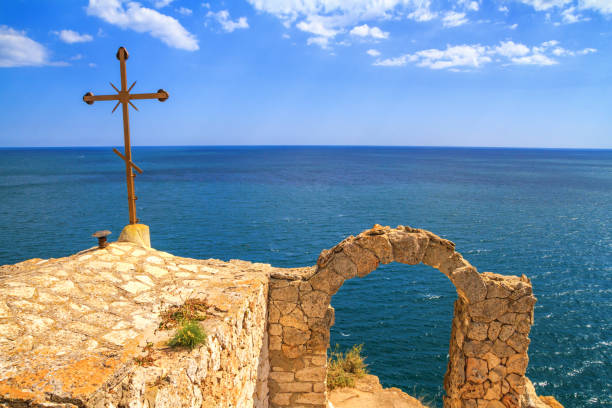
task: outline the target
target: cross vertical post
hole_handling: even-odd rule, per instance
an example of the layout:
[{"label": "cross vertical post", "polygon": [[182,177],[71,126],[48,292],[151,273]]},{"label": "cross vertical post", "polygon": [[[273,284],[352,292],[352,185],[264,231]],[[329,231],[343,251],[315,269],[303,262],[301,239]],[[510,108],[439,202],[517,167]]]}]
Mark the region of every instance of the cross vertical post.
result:
[{"label": "cross vertical post", "polygon": [[139,223],[136,213],[136,203],[137,198],[135,194],[134,181],[135,176],[133,169],[140,173],[143,171],[132,162],[129,121],[129,105],[138,111],[137,107],[130,101],[133,99],[157,99],[162,102],[169,98],[169,94],[161,88],[156,93],[140,94],[129,94],[136,83],[135,81],[128,89],[127,85],[126,60],[130,57],[127,51],[124,47],[120,47],[117,52],[116,56],[120,63],[121,89],[117,89],[112,83],[110,84],[118,94],[112,95],[93,95],[90,91],[83,96],[83,101],[90,105],[97,101],[118,101],[112,112],[114,112],[120,103],[122,104],[124,139],[124,152],[123,156],[117,149],[112,149],[118,156],[124,160],[126,167],[126,179],[128,200],[129,218],[130,225]]},{"label": "cross vertical post", "polygon": [[[131,161],[131,149],[129,123],[129,115],[128,104],[122,100],[123,125],[124,131],[124,150],[126,170],[127,191],[128,197],[129,220],[130,224],[135,224],[139,221],[136,214],[136,203],[137,197],[135,196],[134,181],[135,175],[132,170]],[[121,84],[121,94],[127,93],[126,63],[127,52],[123,47],[118,50],[117,56],[120,62]]]}]

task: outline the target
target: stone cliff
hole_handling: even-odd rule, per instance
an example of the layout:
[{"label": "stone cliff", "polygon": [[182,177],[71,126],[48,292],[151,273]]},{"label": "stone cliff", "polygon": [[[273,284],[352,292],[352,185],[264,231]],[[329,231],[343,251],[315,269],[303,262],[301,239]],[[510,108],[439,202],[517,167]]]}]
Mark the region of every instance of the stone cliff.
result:
[{"label": "stone cliff", "polygon": [[[533,407],[546,403],[535,396],[525,374],[528,362],[527,350],[535,300],[529,279],[479,272],[455,251],[454,244],[427,231],[400,226],[394,229],[377,226],[356,236],[348,238],[330,250],[323,251],[314,267],[287,269],[240,261],[198,260],[179,257],[130,243],[119,242],[102,249],[93,248],[66,258],[44,260],[36,259],[0,268],[0,407],[224,407],[281,407],[324,408],[328,404],[325,380],[330,328],[335,317],[330,300],[346,279],[365,276],[381,263],[398,262],[410,264],[424,263],[442,271],[457,288],[445,386],[444,407],[496,408]],[[208,335],[206,343],[192,349],[168,347],[167,343],[174,333],[161,323],[165,311],[195,300],[205,311],[206,319],[199,323]]]}]

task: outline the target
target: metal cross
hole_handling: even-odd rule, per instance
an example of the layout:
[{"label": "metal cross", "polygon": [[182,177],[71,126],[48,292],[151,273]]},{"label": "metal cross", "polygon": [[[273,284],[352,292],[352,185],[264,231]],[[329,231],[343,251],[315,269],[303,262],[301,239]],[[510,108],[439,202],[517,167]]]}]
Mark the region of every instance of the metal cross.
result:
[{"label": "metal cross", "polygon": [[157,99],[162,102],[166,101],[169,97],[168,93],[162,89],[158,89],[157,93],[133,94],[129,94],[136,83],[136,81],[127,89],[126,66],[125,62],[129,57],[128,52],[124,47],[120,47],[117,52],[116,57],[120,62],[121,84],[121,91],[111,83],[110,84],[118,94],[111,95],[93,95],[90,91],[83,96],[83,101],[91,105],[96,101],[118,101],[112,111],[113,113],[121,103],[122,104],[123,116],[124,140],[124,154],[122,154],[116,149],[112,149],[116,154],[123,159],[126,165],[126,175],[128,199],[130,224],[135,224],[139,221],[136,215],[136,207],[135,202],[137,198],[134,191],[134,180],[135,176],[133,169],[142,174],[142,171],[137,165],[132,162],[130,142],[129,119],[128,104],[138,111],[138,110],[131,100],[146,99]]}]

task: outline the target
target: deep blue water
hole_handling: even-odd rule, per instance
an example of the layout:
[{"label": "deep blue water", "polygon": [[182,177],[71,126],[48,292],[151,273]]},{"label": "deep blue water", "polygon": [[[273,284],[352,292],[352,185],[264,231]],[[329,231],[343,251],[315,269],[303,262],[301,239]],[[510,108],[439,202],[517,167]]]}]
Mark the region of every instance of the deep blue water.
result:
[{"label": "deep blue water", "polygon": [[[532,279],[537,299],[528,373],[540,394],[553,395],[567,407],[596,407],[612,405],[612,151],[493,149],[452,148],[258,147],[230,148],[166,147],[134,149],[134,160],[146,172],[136,179],[139,218],[151,227],[153,247],[179,255],[199,258],[244,259],[288,267],[314,264],[320,251],[377,223],[392,226],[403,224],[428,229],[455,242],[458,250],[479,270],[518,275],[524,273]],[[96,244],[91,232],[110,228],[115,239],[128,220],[123,164],[110,149],[0,149],[0,265],[35,257],[61,257]],[[332,342],[345,347],[363,342],[370,369],[387,386],[396,386],[440,406],[455,294],[453,286],[441,273],[428,267],[393,264],[382,267],[365,278],[347,281],[332,301],[336,311],[336,324],[332,330]]]}]

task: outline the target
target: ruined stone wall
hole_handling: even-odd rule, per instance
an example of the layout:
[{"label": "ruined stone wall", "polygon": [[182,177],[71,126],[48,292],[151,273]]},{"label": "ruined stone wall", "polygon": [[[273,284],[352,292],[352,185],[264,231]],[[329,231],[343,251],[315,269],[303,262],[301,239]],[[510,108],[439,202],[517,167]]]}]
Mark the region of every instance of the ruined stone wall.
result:
[{"label": "ruined stone wall", "polygon": [[455,306],[449,350],[450,357],[444,383],[446,392],[444,408],[522,408],[521,398],[525,385],[525,372],[528,361],[527,350],[529,342],[528,335],[533,319],[533,308],[535,301],[529,280],[525,277],[504,276],[490,273],[480,273],[455,250],[454,244],[427,231],[402,226],[394,228],[376,226],[355,237],[349,237],[333,248],[322,252],[315,268],[272,276],[270,283],[268,319],[269,347],[271,372],[269,378],[271,408],[290,407],[326,408],[326,371],[329,330],[334,321],[334,311],[330,304],[331,299],[346,279],[365,276],[377,268],[380,263],[386,264],[394,261],[413,265],[421,262],[438,269],[448,277],[457,289],[458,297]]}]

